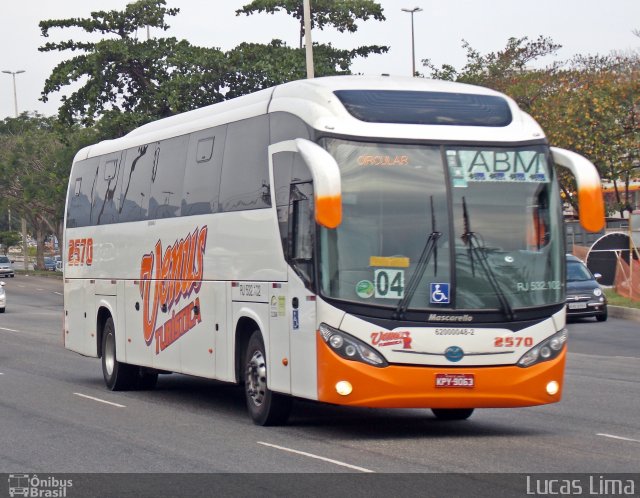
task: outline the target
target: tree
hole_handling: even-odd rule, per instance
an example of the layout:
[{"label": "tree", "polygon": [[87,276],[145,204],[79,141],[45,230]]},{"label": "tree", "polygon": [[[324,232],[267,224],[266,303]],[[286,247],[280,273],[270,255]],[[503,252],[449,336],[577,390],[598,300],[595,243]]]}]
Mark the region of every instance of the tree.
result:
[{"label": "tree", "polygon": [[526,37],[508,39],[505,49],[484,55],[472,48],[468,42],[463,40],[462,47],[466,50],[467,62],[460,70],[456,70],[453,66],[445,64],[440,68],[436,68],[429,59],[424,59],[421,63],[430,70],[432,78],[459,82],[487,87],[507,94],[516,100],[522,109],[529,112],[536,100],[545,95],[549,83],[560,68],[561,64],[554,64],[543,69],[532,69],[530,64],[544,57],[554,54],[562,47],[549,38],[539,36],[535,41],[531,41]]},{"label": "tree", "polygon": [[[357,31],[357,20],[367,20],[371,18],[380,21],[384,21],[383,9],[378,2],[370,0],[314,0],[311,4],[311,28],[316,27],[321,30],[328,26],[335,28],[341,33],[346,32],[353,33]],[[236,11],[236,15],[248,15],[261,12],[272,14],[282,11],[297,19],[299,23],[299,48],[303,48],[303,41],[305,36],[303,10],[303,2],[299,0],[254,0]]]},{"label": "tree", "polygon": [[[270,44],[260,46],[256,44],[243,44],[229,53],[231,61],[236,60],[237,55],[250,51],[256,59],[258,54],[266,55],[269,60],[274,61],[279,57],[285,56],[286,62],[273,64],[267,67],[258,68],[258,72],[264,76],[264,80],[282,82],[306,77],[306,68],[303,49],[304,29],[303,4],[302,0],[255,0],[236,11],[236,15],[250,15],[262,12],[273,14],[282,11],[297,19],[299,24],[299,46],[298,50],[287,47],[282,41],[274,39]],[[312,0],[311,5],[311,26],[321,30],[327,27],[332,27],[342,33],[347,32],[354,33],[358,30],[357,21],[373,19],[384,22],[383,10],[379,3],[371,0]],[[349,50],[338,49],[329,44],[314,44],[314,71],[317,76],[323,76],[341,74],[349,74],[353,60],[357,57],[367,57],[372,54],[379,54],[388,52],[389,47],[377,45],[362,46]],[[247,70],[245,65],[236,66],[236,74]],[[284,67],[287,79],[283,79],[283,74],[280,70]],[[252,67],[247,76],[254,72]],[[245,82],[251,81],[250,76]],[[265,88],[260,86],[254,89]]]},{"label": "tree", "polygon": [[[66,190],[71,162],[69,158],[71,152],[61,138],[60,130],[54,118],[47,118],[37,115],[30,118],[26,113],[17,118],[8,118],[0,123],[0,183],[3,187],[3,194],[17,214],[27,219],[35,234],[37,245],[37,260],[39,265],[43,265],[44,251],[44,240],[48,234],[56,234],[61,239]],[[65,132],[67,139],[73,134],[68,128]]]},{"label": "tree", "polygon": [[15,232],[7,231],[0,231],[0,246],[5,256],[6,256],[10,247],[17,245],[21,242],[22,238],[19,232]]},{"label": "tree", "polygon": [[[616,202],[609,206],[609,211],[631,211],[629,184],[640,159],[640,58],[633,56],[594,56],[590,57],[577,57],[570,62],[570,66],[557,74],[553,90],[548,93],[543,105],[536,105],[532,113],[544,126],[550,141],[559,146],[574,150],[590,159],[598,168],[601,178],[612,181]],[[624,193],[619,190],[624,185]]]},{"label": "tree", "polygon": [[130,113],[138,113],[134,125],[223,100],[221,89],[224,85],[224,55],[220,50],[197,47],[173,38],[157,38],[141,41],[137,37],[138,30],[148,26],[162,30],[169,29],[164,17],[177,15],[179,8],[165,8],[166,0],[139,0],[127,5],[124,11],[93,11],[89,18],[78,18],[40,21],[42,36],[48,37],[51,29],[77,27],[92,35],[98,34],[106,37],[94,42],[79,42],[71,40],[56,43],[50,42],[39,48],[40,51],[80,51],[80,54],[59,64],[46,81],[41,100],[46,102],[50,94],[74,83],[80,83],[81,87],[68,97],[64,96],[59,111],[59,118],[69,124],[79,119],[84,125],[92,125],[101,114],[110,113],[110,119],[121,118]]},{"label": "tree", "polygon": [[[280,40],[275,39],[269,44],[243,43],[226,54],[230,70],[226,78],[228,89],[225,98],[233,98],[290,81],[306,78],[306,62],[304,50],[290,47]],[[359,55],[358,49],[350,50],[337,49],[329,44],[315,44],[314,49],[314,67],[316,76],[326,76],[344,74],[349,74],[353,59]]]}]

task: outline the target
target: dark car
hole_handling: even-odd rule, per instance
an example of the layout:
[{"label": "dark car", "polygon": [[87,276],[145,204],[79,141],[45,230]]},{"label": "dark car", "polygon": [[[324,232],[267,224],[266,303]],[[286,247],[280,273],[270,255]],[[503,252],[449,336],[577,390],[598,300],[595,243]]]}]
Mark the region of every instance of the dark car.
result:
[{"label": "dark car", "polygon": [[41,268],[34,264],[34,270],[39,270],[55,271],[56,269],[56,262],[54,258],[49,257],[45,257],[44,260],[44,267]]},{"label": "dark car", "polygon": [[567,317],[594,317],[599,321],[607,321],[607,300],[597,280],[601,275],[597,273],[594,275],[580,259],[572,255],[566,255],[567,271],[567,284],[566,293]]}]

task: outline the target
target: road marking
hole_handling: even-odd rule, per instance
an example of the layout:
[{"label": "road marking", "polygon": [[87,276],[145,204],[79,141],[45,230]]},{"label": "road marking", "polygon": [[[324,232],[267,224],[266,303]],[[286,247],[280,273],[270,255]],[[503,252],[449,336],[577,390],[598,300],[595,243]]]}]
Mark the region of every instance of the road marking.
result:
[{"label": "road marking", "polygon": [[52,293],[59,295],[63,295],[63,293],[55,291]]},{"label": "road marking", "polygon": [[85,398],[117,407],[123,408],[127,406],[120,404],[108,401],[98,398],[90,396],[80,393],[72,393],[75,395]]},{"label": "road marking", "polygon": [[11,332],[18,332],[20,331],[8,328],[0,327],[0,330],[3,330]]},{"label": "road marking", "polygon": [[636,439],[628,438],[620,436],[612,435],[610,434],[598,433],[597,436],[607,437],[608,438],[626,441],[640,443],[640,440]]},{"label": "road marking", "polygon": [[305,452],[284,447],[264,442],[258,441],[257,444],[263,445],[284,451],[305,456],[348,468],[362,472],[369,473],[374,473],[374,471],[342,462],[324,457]]}]

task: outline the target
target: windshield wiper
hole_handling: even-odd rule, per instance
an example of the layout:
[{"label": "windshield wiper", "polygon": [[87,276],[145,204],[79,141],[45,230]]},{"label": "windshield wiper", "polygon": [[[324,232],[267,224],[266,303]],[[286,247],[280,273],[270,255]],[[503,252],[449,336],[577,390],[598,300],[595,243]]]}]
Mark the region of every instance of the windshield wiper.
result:
[{"label": "windshield wiper", "polygon": [[487,259],[486,252],[486,248],[483,241],[475,232],[471,231],[469,218],[465,196],[462,197],[464,228],[464,232],[462,236],[462,240],[468,248],[472,274],[475,278],[475,266],[474,261],[476,261],[485,274],[487,279],[492,287],[504,314],[509,321],[513,320],[515,316],[512,308],[506,296],[502,290],[493,270]]},{"label": "windshield wiper", "polygon": [[441,232],[436,231],[436,223],[433,205],[433,195],[430,199],[432,220],[432,231],[428,236],[415,269],[406,287],[404,296],[400,301],[393,313],[392,318],[396,320],[404,319],[407,308],[414,295],[432,256],[435,253],[434,266],[437,273],[437,241],[442,236]]}]

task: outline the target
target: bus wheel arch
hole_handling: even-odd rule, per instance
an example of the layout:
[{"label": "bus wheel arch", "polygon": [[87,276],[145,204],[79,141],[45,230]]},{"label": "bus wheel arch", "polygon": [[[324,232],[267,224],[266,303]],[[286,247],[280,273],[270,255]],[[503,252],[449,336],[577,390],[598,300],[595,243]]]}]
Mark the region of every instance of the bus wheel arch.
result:
[{"label": "bus wheel arch", "polygon": [[284,424],[288,419],[292,405],[292,397],[274,392],[268,388],[267,367],[267,355],[263,337],[259,329],[256,329],[251,335],[245,349],[243,374],[244,380],[244,387],[247,409],[255,425],[268,426]]},{"label": "bus wheel arch", "polygon": [[236,382],[240,384],[244,384],[244,367],[245,353],[250,339],[253,333],[260,330],[259,326],[252,318],[246,317],[241,317],[238,321],[235,331],[235,353],[234,357],[235,363],[235,374]]},{"label": "bus wheel arch", "polygon": [[98,311],[97,315],[96,324],[96,331],[97,353],[98,358],[102,358],[103,350],[103,334],[105,325],[108,318],[112,318],[112,315],[109,309],[103,306],[101,306]]},{"label": "bus wheel arch", "polygon": [[120,391],[134,389],[137,383],[137,375],[139,371],[139,367],[117,361],[116,350],[116,330],[112,316],[109,314],[105,320],[101,335],[102,367],[105,383],[108,389],[115,391]]}]

